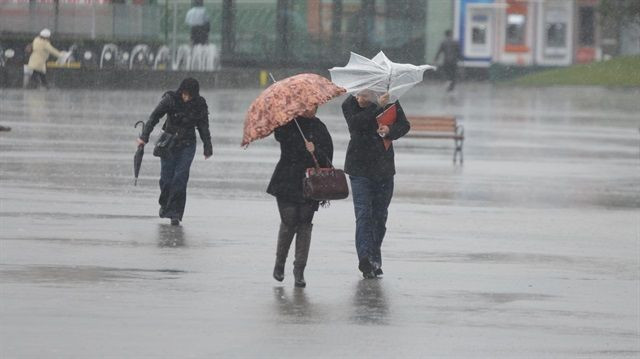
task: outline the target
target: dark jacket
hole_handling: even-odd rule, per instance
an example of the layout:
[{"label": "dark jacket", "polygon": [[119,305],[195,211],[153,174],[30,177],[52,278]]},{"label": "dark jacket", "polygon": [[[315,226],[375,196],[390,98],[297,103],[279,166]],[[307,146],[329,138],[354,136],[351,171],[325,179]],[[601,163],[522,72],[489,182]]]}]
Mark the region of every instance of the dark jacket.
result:
[{"label": "dark jacket", "polygon": [[[307,168],[315,167],[311,154],[307,151],[302,137],[294,121],[275,129],[274,134],[276,140],[280,142],[281,154],[267,189],[267,193],[293,202],[303,203],[307,201],[303,196],[302,189],[302,183]],[[315,147],[315,155],[321,167],[328,167],[333,159],[333,146],[332,139],[325,125],[317,118],[306,118],[298,117],[297,120],[307,140],[313,142]]]},{"label": "dark jacket", "polygon": [[169,91],[164,94],[160,102],[151,114],[140,137],[143,141],[148,142],[151,133],[156,125],[163,116],[167,113],[167,119],[163,125],[163,131],[174,134],[178,134],[175,149],[196,143],[195,129],[197,128],[204,146],[204,153],[207,157],[212,154],[212,150],[211,135],[209,130],[208,109],[205,99],[200,96],[196,96],[190,102],[185,103],[177,92]]},{"label": "dark jacket", "polygon": [[444,63],[449,65],[453,64],[457,64],[457,61],[461,59],[461,55],[458,42],[452,39],[447,39],[442,41],[439,48],[435,58],[436,63],[441,54],[445,55],[444,56]]},{"label": "dark jacket", "polygon": [[[384,146],[383,140],[377,133],[378,126],[376,116],[381,113],[383,109],[375,104],[362,109],[354,96],[350,96],[342,103],[342,111],[348,125],[350,139],[347,150],[345,164],[345,172],[350,175],[370,178],[375,180],[389,177],[395,175],[394,152],[393,144],[387,151]],[[400,103],[396,101],[397,111],[396,122],[389,127],[390,131],[387,138],[395,140],[403,136],[409,131],[410,127]]]}]

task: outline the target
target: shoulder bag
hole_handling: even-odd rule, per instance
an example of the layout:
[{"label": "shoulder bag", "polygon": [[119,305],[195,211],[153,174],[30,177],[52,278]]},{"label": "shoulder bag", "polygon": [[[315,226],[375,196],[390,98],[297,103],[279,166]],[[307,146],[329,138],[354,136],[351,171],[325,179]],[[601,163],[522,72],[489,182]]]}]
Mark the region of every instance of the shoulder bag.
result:
[{"label": "shoulder bag", "polygon": [[[311,168],[307,168],[305,177],[303,179],[303,196],[306,198],[321,201],[344,199],[348,197],[349,191],[344,171],[333,167],[327,156],[330,167],[326,168],[321,168],[314,154],[311,153],[315,166]],[[295,118],[294,120],[306,144],[307,140]]]},{"label": "shoulder bag", "polygon": [[164,158],[169,156],[175,144],[176,134],[173,134],[163,131],[162,135],[159,138],[156,143],[153,151],[153,155],[157,157]]}]

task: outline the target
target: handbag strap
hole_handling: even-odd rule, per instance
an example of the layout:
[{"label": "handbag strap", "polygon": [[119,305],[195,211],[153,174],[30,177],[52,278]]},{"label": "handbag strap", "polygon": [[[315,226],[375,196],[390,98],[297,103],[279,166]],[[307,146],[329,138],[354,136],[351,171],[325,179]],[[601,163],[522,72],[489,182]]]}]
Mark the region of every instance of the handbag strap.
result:
[{"label": "handbag strap", "polygon": [[[306,138],[299,124],[295,118],[294,121],[295,122],[300,133],[305,143],[309,142]],[[315,166],[318,170],[320,167],[319,163],[314,153],[310,152],[311,155],[314,161],[315,165]],[[329,164],[330,168],[334,168],[333,164],[332,163],[326,154],[325,153],[325,158]]]}]

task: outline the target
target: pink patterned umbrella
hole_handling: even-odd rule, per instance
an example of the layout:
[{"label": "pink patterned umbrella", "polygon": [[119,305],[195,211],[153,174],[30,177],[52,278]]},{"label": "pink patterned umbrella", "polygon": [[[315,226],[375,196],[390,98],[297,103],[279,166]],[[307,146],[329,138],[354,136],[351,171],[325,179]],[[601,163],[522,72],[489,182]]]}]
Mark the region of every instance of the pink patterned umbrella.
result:
[{"label": "pink patterned umbrella", "polygon": [[315,74],[305,73],[286,78],[276,82],[263,91],[253,102],[250,106],[245,119],[242,143],[242,147],[257,139],[266,137],[272,133],[275,128],[285,125],[296,117],[346,92],[344,88],[337,86],[324,77]]}]

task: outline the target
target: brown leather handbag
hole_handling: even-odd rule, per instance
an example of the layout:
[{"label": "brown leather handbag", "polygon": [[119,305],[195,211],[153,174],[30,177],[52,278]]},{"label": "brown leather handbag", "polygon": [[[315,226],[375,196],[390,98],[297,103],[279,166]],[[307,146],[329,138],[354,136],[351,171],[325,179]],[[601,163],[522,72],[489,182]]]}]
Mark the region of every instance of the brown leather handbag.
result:
[{"label": "brown leather handbag", "polygon": [[349,191],[344,171],[333,167],[325,168],[320,168],[314,156],[314,160],[316,163],[316,167],[307,169],[305,178],[303,178],[303,197],[311,199],[321,201],[344,199],[348,197]]},{"label": "brown leather handbag", "polygon": [[[326,168],[321,168],[315,155],[311,153],[315,166],[311,168],[307,168],[305,177],[303,179],[303,197],[323,202],[325,201],[343,199],[348,198],[349,191],[344,171],[339,169],[335,169],[327,157],[330,167]],[[300,133],[303,138],[305,143],[308,142],[296,119],[294,119]]]}]

